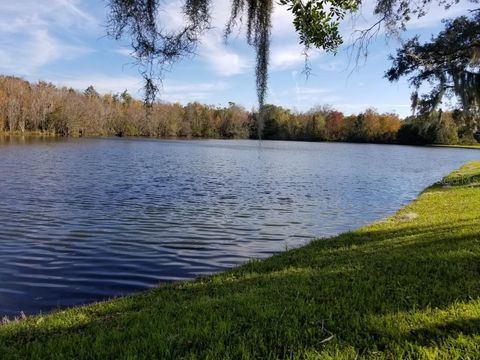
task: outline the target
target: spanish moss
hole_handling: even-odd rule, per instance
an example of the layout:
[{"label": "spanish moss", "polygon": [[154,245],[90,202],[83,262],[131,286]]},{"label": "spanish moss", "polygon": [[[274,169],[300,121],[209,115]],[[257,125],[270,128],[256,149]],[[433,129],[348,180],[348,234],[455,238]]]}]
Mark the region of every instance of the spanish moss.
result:
[{"label": "spanish moss", "polygon": [[209,8],[210,0],[186,0],[183,9],[186,19],[184,27],[179,30],[165,30],[164,24],[160,22],[161,0],[109,0],[110,15],[108,21],[108,34],[117,40],[126,35],[131,39],[132,53],[140,70],[141,74],[145,81],[144,91],[146,105],[152,105],[156,98],[163,76],[164,71],[172,66],[175,62],[188,55],[193,53],[198,43],[200,37],[210,26],[210,15]]},{"label": "spanish moss", "polygon": [[[145,81],[145,103],[150,106],[154,103],[166,69],[170,68],[176,61],[194,53],[201,36],[210,28],[211,12],[211,0],[184,0],[182,11],[185,18],[184,27],[176,30],[167,30],[161,20],[162,0],[107,0],[110,10],[108,34],[117,40],[125,36],[130,39],[134,57]],[[260,137],[263,129],[263,115],[268,83],[268,74],[273,6],[273,0],[231,0],[231,14],[225,28],[226,39],[238,24],[246,20],[246,42],[256,50],[256,88],[258,103],[258,133]],[[361,0],[346,0],[330,2],[326,8],[323,0],[279,0],[278,5],[288,6],[294,17],[294,26],[299,35],[300,42],[307,50],[312,46],[333,52],[342,42],[338,28],[339,22],[348,11],[356,11]]]},{"label": "spanish moss", "polygon": [[228,37],[236,23],[242,19],[246,14],[247,20],[247,41],[249,45],[253,46],[256,52],[256,87],[259,110],[257,118],[258,133],[260,137],[264,128],[263,113],[268,83],[268,71],[270,47],[271,27],[271,17],[273,9],[273,5],[271,0],[233,0],[231,16],[225,31],[225,36]]}]

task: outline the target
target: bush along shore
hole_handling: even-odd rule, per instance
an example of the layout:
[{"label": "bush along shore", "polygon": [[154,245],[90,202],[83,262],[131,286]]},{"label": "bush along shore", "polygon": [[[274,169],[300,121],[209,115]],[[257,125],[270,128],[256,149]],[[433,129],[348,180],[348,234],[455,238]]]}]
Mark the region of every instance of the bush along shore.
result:
[{"label": "bush along shore", "polygon": [[72,358],[78,359],[137,358],[274,359],[278,358],[335,359],[480,359],[480,161],[466,165],[426,190],[413,202],[391,217],[354,231],[330,238],[313,241],[309,245],[282,253],[261,261],[252,261],[242,266],[216,275],[164,286],[141,293],[91,305],[28,318],[0,326],[0,353],[2,359],[35,358],[41,359]]}]

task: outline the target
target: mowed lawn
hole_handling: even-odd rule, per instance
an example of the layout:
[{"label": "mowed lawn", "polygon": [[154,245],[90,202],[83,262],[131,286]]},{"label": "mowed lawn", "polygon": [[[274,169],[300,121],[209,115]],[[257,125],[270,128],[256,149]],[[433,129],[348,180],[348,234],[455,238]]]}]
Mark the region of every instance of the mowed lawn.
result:
[{"label": "mowed lawn", "polygon": [[480,151],[480,144],[464,145],[458,144],[460,145],[444,145],[437,144],[431,146],[440,147],[455,148],[472,149],[479,149]]},{"label": "mowed lawn", "polygon": [[135,295],[19,321],[0,326],[0,359],[112,359],[117,358],[144,359],[247,359],[251,358],[268,359],[286,358],[313,359],[480,359],[480,162],[469,164],[423,192],[416,200],[392,217],[355,231],[326,239],[320,239],[302,247],[213,276],[164,286]]}]

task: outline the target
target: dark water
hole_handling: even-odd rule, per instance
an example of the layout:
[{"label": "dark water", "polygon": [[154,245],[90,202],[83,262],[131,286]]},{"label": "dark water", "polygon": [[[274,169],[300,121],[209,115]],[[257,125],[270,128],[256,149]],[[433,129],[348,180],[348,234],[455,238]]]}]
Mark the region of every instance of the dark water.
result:
[{"label": "dark water", "polygon": [[467,161],[480,158],[480,152],[472,150],[366,145],[283,142],[231,141],[175,141],[100,139],[57,141],[48,140],[28,142],[2,139],[0,143],[0,315],[18,315],[21,310],[30,313],[94,301],[151,287],[163,282],[188,279],[234,266],[253,258],[261,258],[289,247],[301,245],[315,237],[330,235],[355,228],[392,213],[411,200],[424,188]]}]

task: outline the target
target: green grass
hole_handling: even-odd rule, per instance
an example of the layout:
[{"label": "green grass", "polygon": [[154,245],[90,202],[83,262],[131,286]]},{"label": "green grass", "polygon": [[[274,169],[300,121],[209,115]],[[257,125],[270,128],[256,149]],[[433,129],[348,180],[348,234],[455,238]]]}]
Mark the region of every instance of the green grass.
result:
[{"label": "green grass", "polygon": [[439,147],[458,148],[469,149],[480,149],[480,144],[464,145],[466,144],[450,145],[444,145],[439,144],[435,145],[432,145],[430,146]]},{"label": "green grass", "polygon": [[260,358],[351,359],[480,359],[480,186],[480,162],[469,164],[423,192],[416,200],[392,217],[355,231],[331,238],[315,241],[308,245],[213,276],[166,286],[123,298],[27,319],[0,327],[0,359],[28,358],[49,359],[173,358],[236,359]]}]

